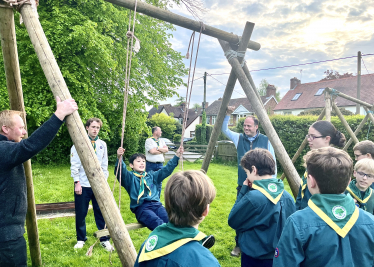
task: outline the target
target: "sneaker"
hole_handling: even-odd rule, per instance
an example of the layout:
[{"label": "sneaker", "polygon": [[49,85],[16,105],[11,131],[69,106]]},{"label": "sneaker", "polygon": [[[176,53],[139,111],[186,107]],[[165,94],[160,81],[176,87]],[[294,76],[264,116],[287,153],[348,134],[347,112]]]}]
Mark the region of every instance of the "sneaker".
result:
[{"label": "sneaker", "polygon": [[208,249],[210,249],[215,243],[215,237],[212,235],[210,235],[206,237],[202,240],[202,246],[203,246]]},{"label": "sneaker", "polygon": [[85,241],[77,241],[77,243],[74,247],[74,249],[79,249],[83,248],[83,247],[85,243]]},{"label": "sneaker", "polygon": [[231,251],[230,255],[234,257],[239,257],[241,253],[241,251],[239,247],[237,246]]},{"label": "sneaker", "polygon": [[113,246],[111,245],[109,241],[102,241],[104,242],[100,242],[101,246],[106,250],[109,252],[113,251],[115,250]]}]

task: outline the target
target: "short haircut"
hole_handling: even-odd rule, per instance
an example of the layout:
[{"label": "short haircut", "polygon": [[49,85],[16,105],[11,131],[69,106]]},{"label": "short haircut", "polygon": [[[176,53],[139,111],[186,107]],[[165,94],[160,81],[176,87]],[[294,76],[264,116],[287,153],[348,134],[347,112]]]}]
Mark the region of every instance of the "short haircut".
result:
[{"label": "short haircut", "polygon": [[374,160],[369,158],[365,158],[356,162],[355,167],[354,165],[354,169],[355,171],[359,170],[362,170],[369,173],[370,174],[374,175]]},{"label": "short haircut", "polygon": [[374,143],[372,141],[366,140],[364,141],[362,141],[356,144],[353,148],[354,151],[358,150],[361,154],[365,155],[369,153],[374,160]]},{"label": "short haircut", "polygon": [[314,177],[319,188],[321,194],[340,194],[344,192],[349,182],[353,172],[353,162],[348,153],[342,150],[332,147],[322,147],[324,148],[314,149],[308,152],[304,157],[308,174]]},{"label": "short haircut", "polygon": [[152,128],[152,134],[156,131],[158,131],[156,130],[160,127],[156,126]]},{"label": "short haircut", "polygon": [[[246,120],[248,118],[249,118],[253,119],[254,123],[255,126],[256,124],[256,127],[259,123],[258,119],[254,116],[252,115],[248,116],[244,119]],[[244,126],[244,121],[243,124]]]},{"label": "short haircut", "polygon": [[85,126],[88,127],[90,126],[92,122],[96,122],[100,124],[100,128],[102,127],[102,123],[101,119],[97,118],[91,118],[87,120]]},{"label": "short haircut", "polygon": [[23,118],[25,115],[25,113],[20,111],[12,110],[5,110],[0,112],[0,133],[2,133],[2,126],[6,126],[9,127],[13,126],[14,123],[13,116],[17,115],[21,117],[23,120]]},{"label": "short haircut", "polygon": [[260,148],[256,148],[253,150],[251,150],[246,153],[242,158],[240,163],[242,167],[246,169],[251,173],[252,171],[252,166],[255,166],[257,170],[257,174],[260,176],[269,175],[274,175],[275,173],[275,162],[272,155],[268,150]]},{"label": "short haircut", "polygon": [[318,131],[322,136],[330,136],[330,143],[338,147],[344,147],[346,140],[344,134],[337,130],[333,124],[331,122],[322,120],[316,122],[311,125],[311,127]]},{"label": "short haircut", "polygon": [[183,227],[197,225],[202,219],[202,215],[208,206],[214,199],[216,195],[216,190],[211,180],[207,175],[200,171],[194,170],[190,170],[188,171],[178,172],[171,176],[167,183],[164,193],[165,197],[165,207],[169,217],[170,222],[177,226]]},{"label": "short haircut", "polygon": [[145,160],[146,160],[146,158],[144,154],[140,153],[136,153],[132,155],[131,155],[129,159],[129,163],[133,164],[134,160],[138,159],[136,158],[141,158]]}]

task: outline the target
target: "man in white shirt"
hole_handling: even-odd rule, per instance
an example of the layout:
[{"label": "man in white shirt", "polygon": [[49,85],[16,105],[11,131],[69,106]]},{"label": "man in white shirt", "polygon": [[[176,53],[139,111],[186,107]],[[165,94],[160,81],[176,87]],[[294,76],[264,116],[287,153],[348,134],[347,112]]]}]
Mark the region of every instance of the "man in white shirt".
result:
[{"label": "man in white shirt", "polygon": [[[152,137],[147,139],[145,143],[146,161],[146,172],[154,171],[158,171],[159,170],[163,167],[164,159],[164,154],[168,152],[168,148],[163,140],[161,139],[160,138],[162,134],[161,128],[157,126],[156,126],[152,128]],[[157,189],[159,193],[159,197],[161,194],[162,186],[162,182],[157,185]]]},{"label": "man in white shirt", "polygon": [[[86,234],[86,228],[85,219],[87,215],[90,200],[92,200],[92,204],[94,212],[95,221],[98,229],[101,230],[105,228],[105,222],[96,199],[84,170],[77,152],[74,145],[71,149],[71,176],[73,177],[75,186],[74,194],[75,202],[75,211],[76,215],[75,219],[76,223],[77,243],[74,248],[79,249],[83,247],[87,239]],[[98,134],[102,125],[102,121],[97,118],[92,118],[87,120],[86,124],[86,128],[88,135],[106,178],[107,179],[109,175],[108,168],[108,162],[107,147],[106,143],[98,138]],[[109,241],[109,236],[100,237],[100,245],[108,251],[112,251],[114,250]]]}]

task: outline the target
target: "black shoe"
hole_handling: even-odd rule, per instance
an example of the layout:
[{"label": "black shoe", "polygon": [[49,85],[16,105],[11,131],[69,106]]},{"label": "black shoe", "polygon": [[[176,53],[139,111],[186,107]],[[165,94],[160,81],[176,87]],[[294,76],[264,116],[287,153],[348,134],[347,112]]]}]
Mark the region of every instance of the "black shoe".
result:
[{"label": "black shoe", "polygon": [[201,240],[202,244],[201,242],[202,246],[203,246],[208,249],[210,249],[215,243],[215,237],[212,235],[210,235]]}]

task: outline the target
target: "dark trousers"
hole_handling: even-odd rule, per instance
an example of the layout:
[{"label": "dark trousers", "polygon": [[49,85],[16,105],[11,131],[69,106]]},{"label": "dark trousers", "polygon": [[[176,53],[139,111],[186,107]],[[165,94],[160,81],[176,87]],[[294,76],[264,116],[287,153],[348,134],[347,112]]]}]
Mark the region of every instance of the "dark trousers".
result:
[{"label": "dark trousers", "polygon": [[243,253],[242,252],[241,259],[241,267],[272,267],[273,263],[273,259],[256,259],[249,256]]},{"label": "dark trousers", "polygon": [[156,201],[148,202],[150,201],[145,201],[145,202],[134,210],[135,215],[138,222],[144,225],[149,229],[152,231],[158,226],[164,223],[168,223],[168,216],[166,210],[162,205],[160,202]]},{"label": "dark trousers", "polygon": [[22,236],[17,239],[4,242],[0,242],[0,266],[3,267],[20,267],[27,266],[27,253],[26,242],[23,236]]},{"label": "dark trousers", "polygon": [[[74,192],[75,204],[75,211],[76,215],[75,219],[76,225],[77,241],[87,241],[86,232],[86,226],[85,219],[87,215],[90,200],[92,200],[92,204],[94,213],[95,220],[98,230],[104,229],[105,223],[104,219],[100,210],[99,206],[92,190],[92,188],[88,187],[82,187],[82,194],[78,195]],[[100,237],[100,241],[105,241],[109,240],[109,236]]]},{"label": "dark trousers", "polygon": [[[235,241],[237,248],[239,246],[238,241],[238,232],[236,231]],[[242,185],[238,185],[236,189],[237,191],[237,197],[238,197],[240,190],[241,192]]]},{"label": "dark trousers", "polygon": [[[163,164],[162,162],[158,163],[154,163],[152,162],[146,161],[146,172],[153,171],[157,171],[163,168]],[[162,184],[162,182],[161,181],[158,185],[157,183],[157,189],[159,194],[159,198],[161,196]]]}]

